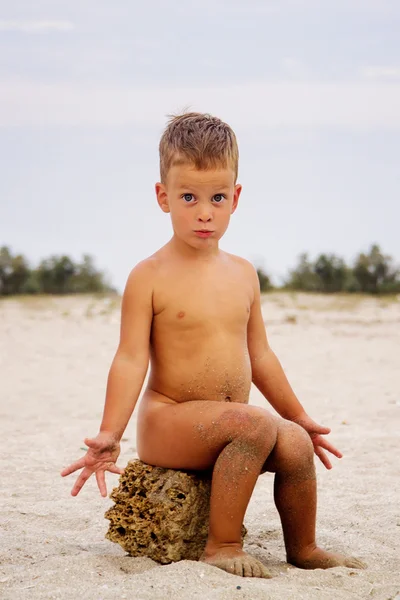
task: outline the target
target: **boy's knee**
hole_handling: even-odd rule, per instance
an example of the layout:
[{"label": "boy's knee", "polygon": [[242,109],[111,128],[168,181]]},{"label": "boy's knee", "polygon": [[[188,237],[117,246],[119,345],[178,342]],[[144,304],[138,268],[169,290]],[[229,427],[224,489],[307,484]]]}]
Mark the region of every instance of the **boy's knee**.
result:
[{"label": "boy's knee", "polygon": [[303,469],[313,465],[314,450],[310,435],[300,426],[291,422],[285,422],[279,426],[278,435],[278,441],[279,461],[283,468],[293,470]]},{"label": "boy's knee", "polygon": [[278,430],[277,421],[268,411],[254,407],[255,409],[254,420],[252,425],[245,433],[244,440],[255,448],[257,448],[263,456],[266,459],[273,449],[276,443]]},{"label": "boy's knee", "polygon": [[269,453],[275,444],[277,436],[277,424],[276,419],[265,410],[254,407],[248,407],[250,410],[228,410],[218,419],[218,424],[226,427],[229,432],[229,441],[239,440],[254,447],[259,449],[264,453]]}]

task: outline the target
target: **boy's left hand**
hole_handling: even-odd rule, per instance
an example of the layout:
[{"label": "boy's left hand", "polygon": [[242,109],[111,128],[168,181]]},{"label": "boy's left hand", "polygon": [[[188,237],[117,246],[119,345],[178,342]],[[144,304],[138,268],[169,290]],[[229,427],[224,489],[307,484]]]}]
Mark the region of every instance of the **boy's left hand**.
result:
[{"label": "boy's left hand", "polygon": [[330,428],[319,425],[314,421],[305,413],[292,420],[305,429],[309,434],[313,444],[315,453],[327,469],[331,469],[332,465],[324,450],[328,451],[338,458],[342,458],[343,454],[324,438],[322,436],[330,433]]}]

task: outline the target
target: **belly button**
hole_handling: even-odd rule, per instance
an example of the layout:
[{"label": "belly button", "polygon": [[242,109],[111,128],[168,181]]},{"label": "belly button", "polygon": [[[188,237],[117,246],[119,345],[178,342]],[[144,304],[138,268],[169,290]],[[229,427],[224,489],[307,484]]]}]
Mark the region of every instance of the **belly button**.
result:
[{"label": "belly button", "polygon": [[225,401],[230,402],[231,400],[231,396],[226,396],[225,399]]}]

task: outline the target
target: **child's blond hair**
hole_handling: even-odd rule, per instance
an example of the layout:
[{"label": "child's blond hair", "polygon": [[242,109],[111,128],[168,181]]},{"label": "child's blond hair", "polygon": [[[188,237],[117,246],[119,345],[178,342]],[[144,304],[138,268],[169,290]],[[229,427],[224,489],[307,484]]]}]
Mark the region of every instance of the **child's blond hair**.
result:
[{"label": "child's blond hair", "polygon": [[218,118],[207,114],[191,112],[176,116],[172,116],[161,138],[159,146],[160,160],[160,170],[161,182],[165,183],[168,172],[173,165],[182,164],[193,164],[196,169],[203,170],[222,167],[222,168],[231,167],[234,172],[236,182],[238,170],[238,147],[236,137],[231,127]]}]

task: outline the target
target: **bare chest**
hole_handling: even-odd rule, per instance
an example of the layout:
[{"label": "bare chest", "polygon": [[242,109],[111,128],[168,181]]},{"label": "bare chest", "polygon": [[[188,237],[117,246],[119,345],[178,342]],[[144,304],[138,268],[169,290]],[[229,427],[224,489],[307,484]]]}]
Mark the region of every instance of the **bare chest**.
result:
[{"label": "bare chest", "polygon": [[170,280],[164,279],[156,289],[154,297],[154,324],[163,327],[172,327],[183,332],[190,330],[223,330],[242,329],[246,327],[248,321],[252,299],[252,291],[247,282],[242,279],[238,273],[226,273],[220,271],[216,273],[177,272]]}]

